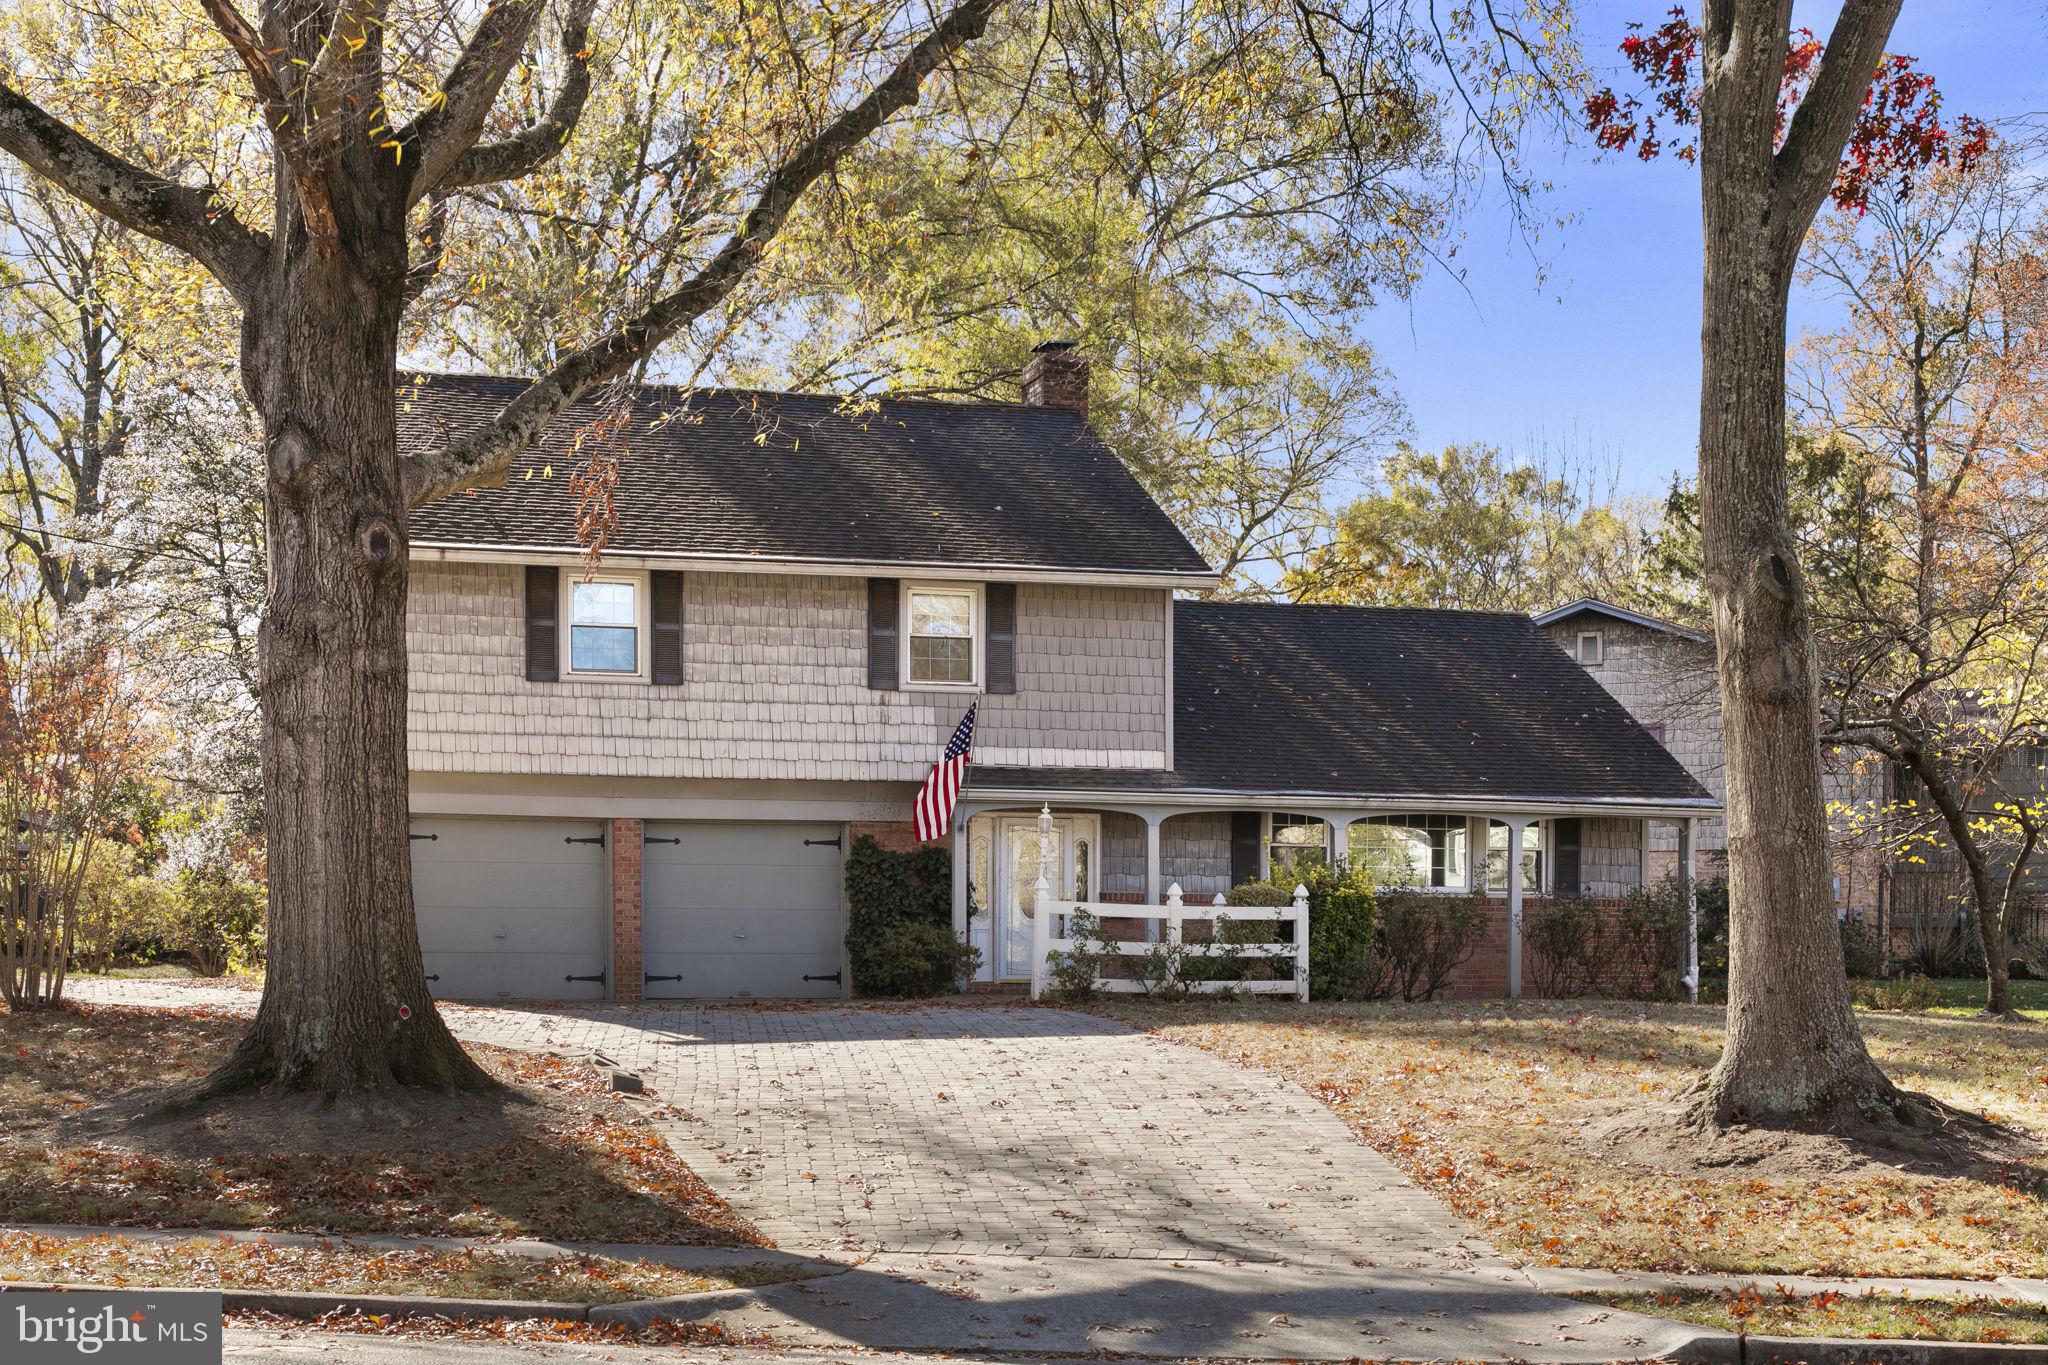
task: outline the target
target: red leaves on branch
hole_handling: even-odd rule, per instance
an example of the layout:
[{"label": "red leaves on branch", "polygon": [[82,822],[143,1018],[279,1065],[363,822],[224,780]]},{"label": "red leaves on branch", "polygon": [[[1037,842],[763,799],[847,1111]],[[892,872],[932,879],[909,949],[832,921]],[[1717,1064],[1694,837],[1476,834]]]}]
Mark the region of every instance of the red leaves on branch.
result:
[{"label": "red leaves on branch", "polygon": [[[1866,93],[1830,193],[1838,208],[1862,213],[1875,189],[1886,185],[1902,198],[1911,194],[1918,173],[1935,165],[1968,168],[1989,150],[1990,129],[1967,114],[1945,125],[1934,77],[1919,70],[1911,57],[1893,54],[1883,58]],[[1698,123],[1700,30],[1679,6],[1655,29],[1634,23],[1618,47],[1644,88],[1640,95],[1604,87],[1587,98],[1583,107],[1587,125],[1602,151],[1633,151],[1640,160],[1651,161],[1667,151],[1689,163],[1697,159],[1697,142],[1687,134],[1667,147],[1669,128],[1685,129]],[[1825,47],[1808,29],[1794,30],[1786,52],[1777,105],[1776,130],[1780,143],[1819,66]]]}]

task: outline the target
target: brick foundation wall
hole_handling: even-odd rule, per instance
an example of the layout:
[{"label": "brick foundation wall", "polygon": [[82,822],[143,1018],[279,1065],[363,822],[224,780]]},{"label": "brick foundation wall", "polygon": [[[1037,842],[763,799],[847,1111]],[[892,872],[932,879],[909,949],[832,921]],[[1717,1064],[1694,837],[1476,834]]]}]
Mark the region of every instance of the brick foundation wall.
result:
[{"label": "brick foundation wall", "polygon": [[612,930],[612,1000],[640,1001],[644,986],[643,933],[643,825],[639,819],[614,819],[610,823]]},{"label": "brick foundation wall", "polygon": [[[1480,944],[1471,957],[1451,973],[1450,984],[1442,999],[1497,999],[1507,996],[1508,905],[1504,896],[1489,896],[1485,902],[1487,917]],[[1548,898],[1530,895],[1523,899],[1524,931],[1522,974],[1523,998],[1543,998],[1537,984],[1533,950],[1526,935],[1531,918],[1549,906]],[[1604,902],[1595,898],[1588,903],[1618,909],[1620,901]],[[1586,995],[1603,996],[1598,982]]]}]

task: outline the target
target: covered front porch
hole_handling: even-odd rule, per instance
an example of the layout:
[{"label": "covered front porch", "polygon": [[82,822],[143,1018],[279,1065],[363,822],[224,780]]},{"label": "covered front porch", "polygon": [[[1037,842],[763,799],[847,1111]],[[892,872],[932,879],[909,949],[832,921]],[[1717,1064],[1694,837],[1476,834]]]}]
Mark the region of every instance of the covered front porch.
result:
[{"label": "covered front porch", "polygon": [[[954,931],[982,953],[977,982],[985,988],[1029,981],[1032,970],[1033,887],[1041,869],[1040,811],[1052,815],[1044,871],[1059,898],[1157,907],[1175,885],[1189,907],[1207,904],[1237,885],[1336,859],[1368,869],[1382,887],[1485,895],[1499,923],[1453,987],[1457,995],[1521,995],[1524,991],[1522,924],[1525,908],[1551,896],[1619,898],[1653,882],[1653,829],[1675,826],[1681,891],[1690,905],[1696,803],[1475,801],[1305,800],[1296,794],[1130,793],[984,788],[963,793],[954,824],[952,902]],[[1697,958],[1688,958],[1682,974],[1696,990]]]}]

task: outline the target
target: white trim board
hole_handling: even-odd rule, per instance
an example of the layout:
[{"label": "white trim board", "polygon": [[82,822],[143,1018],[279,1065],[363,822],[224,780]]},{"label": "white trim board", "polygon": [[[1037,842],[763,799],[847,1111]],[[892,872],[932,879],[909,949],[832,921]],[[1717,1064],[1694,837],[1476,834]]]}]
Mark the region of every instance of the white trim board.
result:
[{"label": "white trim board", "polygon": [[[740,556],[687,553],[607,551],[600,560],[601,569],[642,570],[652,568],[681,568],[713,572],[784,575],[798,573],[838,577],[878,577],[935,576],[963,582],[1074,583],[1095,586],[1127,586],[1201,591],[1216,587],[1220,575],[1171,571],[1144,571],[1089,568],[1063,569],[1039,565],[963,564],[938,561],[860,561],[792,556]],[[420,562],[588,566],[590,557],[582,547],[459,544],[418,540],[409,546],[411,559]]]}]

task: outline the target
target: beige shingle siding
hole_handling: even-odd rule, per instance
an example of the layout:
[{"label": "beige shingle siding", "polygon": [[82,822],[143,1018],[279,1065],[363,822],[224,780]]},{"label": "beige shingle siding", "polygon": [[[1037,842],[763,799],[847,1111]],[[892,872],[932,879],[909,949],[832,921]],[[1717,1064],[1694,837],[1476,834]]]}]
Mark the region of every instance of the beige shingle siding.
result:
[{"label": "beige shingle siding", "polygon": [[[920,781],[966,704],[959,694],[872,691],[866,686],[865,579],[812,575],[689,573],[685,586],[685,684],[658,688],[636,683],[529,683],[525,679],[519,566],[423,563],[413,567],[409,623],[411,760],[414,771],[877,781]],[[983,762],[1138,768],[1165,767],[1165,590],[1024,585],[1019,592],[1018,692],[984,699],[976,757]]]},{"label": "beige shingle siding", "polygon": [[1642,822],[1634,818],[1608,817],[1588,817],[1581,821],[1581,885],[1585,894],[1598,897],[1619,897],[1644,884],[1642,849]]},{"label": "beige shingle siding", "polygon": [[[1177,814],[1162,822],[1160,834],[1161,865],[1160,894],[1176,883],[1182,887],[1185,904],[1208,904],[1216,894],[1229,891],[1231,863],[1231,817],[1228,811]],[[1109,811],[1102,816],[1103,848],[1099,886],[1104,893],[1142,895],[1146,889],[1146,823],[1136,815]]]},{"label": "beige shingle siding", "polygon": [[[1603,662],[1587,671],[1644,726],[1663,726],[1665,745],[1718,802],[1725,800],[1724,752],[1713,646],[1591,613],[1578,613],[1547,628],[1567,654],[1574,654],[1577,634],[1599,629],[1604,637]],[[1823,745],[1821,752],[1824,798],[1831,803],[1866,805],[1884,800],[1883,769],[1855,751]],[[1859,909],[1874,906],[1878,880],[1876,851],[1843,842],[1838,821],[1831,871],[1837,878],[1838,902]],[[1719,814],[1701,817],[1696,825],[1700,875],[1715,875],[1725,857],[1726,828]],[[1654,884],[1676,869],[1677,828],[1667,821],[1651,825],[1649,881]]]},{"label": "beige shingle siding", "polygon": [[1022,584],[1018,593],[1016,694],[987,698],[982,710],[975,758],[987,764],[1161,768],[1165,767],[1167,695],[1166,630],[1167,592],[1146,589]]},{"label": "beige shingle siding", "polygon": [[[1575,652],[1577,634],[1598,629],[1604,636],[1603,661],[1587,670],[1639,723],[1652,728],[1663,726],[1663,744],[1719,802],[1725,795],[1719,709],[1711,646],[1602,616],[1580,613],[1553,624],[1547,629],[1569,655]],[[1701,851],[1725,849],[1725,830],[1718,815],[1701,817],[1696,828]],[[1676,854],[1678,832],[1666,821],[1653,824],[1651,850]]]}]

